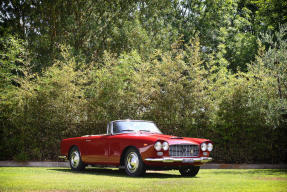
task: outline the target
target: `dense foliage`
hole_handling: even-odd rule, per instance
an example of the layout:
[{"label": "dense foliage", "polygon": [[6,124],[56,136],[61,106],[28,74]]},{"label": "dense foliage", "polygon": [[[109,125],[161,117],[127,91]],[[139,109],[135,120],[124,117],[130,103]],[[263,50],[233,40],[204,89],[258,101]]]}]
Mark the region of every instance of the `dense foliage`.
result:
[{"label": "dense foliage", "polygon": [[59,144],[61,139],[84,134],[104,133],[107,121],[118,119],[147,119],[155,121],[165,133],[185,136],[210,138],[216,146],[213,155],[217,161],[232,162],[281,162],[287,159],[287,74],[286,5],[285,1],[270,0],[266,1],[240,0],[214,0],[210,1],[194,0],[167,1],[163,0],[128,1],[118,0],[111,1],[75,0],[68,1],[4,0],[0,7],[0,159],[33,160],[56,159],[59,154]]}]

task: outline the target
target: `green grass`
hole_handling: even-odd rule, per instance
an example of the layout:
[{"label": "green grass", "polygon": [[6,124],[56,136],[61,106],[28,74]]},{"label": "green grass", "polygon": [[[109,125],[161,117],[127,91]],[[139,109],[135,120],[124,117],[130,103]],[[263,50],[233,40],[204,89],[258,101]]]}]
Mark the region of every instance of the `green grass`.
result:
[{"label": "green grass", "polygon": [[78,173],[72,172],[66,168],[38,168],[0,167],[0,191],[105,191],[109,192],[116,191],[188,191],[196,192],[207,191],[215,192],[234,191],[242,192],[244,191],[257,192],[279,192],[287,191],[287,174],[286,170],[277,170],[235,169],[225,170],[221,169],[202,169],[196,177],[192,178],[181,177],[177,171],[153,172],[147,172],[146,177],[136,178],[129,177],[115,169],[100,169],[90,168],[83,172]]}]

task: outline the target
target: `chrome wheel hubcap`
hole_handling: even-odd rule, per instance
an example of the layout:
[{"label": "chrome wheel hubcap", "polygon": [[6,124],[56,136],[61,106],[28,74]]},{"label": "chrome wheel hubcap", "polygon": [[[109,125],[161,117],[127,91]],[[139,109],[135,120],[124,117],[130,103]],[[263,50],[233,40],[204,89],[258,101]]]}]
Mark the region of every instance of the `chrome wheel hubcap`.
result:
[{"label": "chrome wheel hubcap", "polygon": [[73,153],[72,151],[70,162],[71,160],[71,164],[73,168],[77,168],[79,164],[80,160],[80,155],[78,151],[74,151]]},{"label": "chrome wheel hubcap", "polygon": [[132,173],[136,172],[137,168],[138,169],[139,164],[139,160],[138,155],[134,152],[132,152],[128,154],[127,161],[127,169],[130,170],[128,171]]}]

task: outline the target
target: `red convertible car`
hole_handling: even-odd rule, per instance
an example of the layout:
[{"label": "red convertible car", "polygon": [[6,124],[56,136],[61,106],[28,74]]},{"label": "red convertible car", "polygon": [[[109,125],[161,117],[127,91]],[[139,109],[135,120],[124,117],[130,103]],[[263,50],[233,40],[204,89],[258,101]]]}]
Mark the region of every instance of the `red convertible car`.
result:
[{"label": "red convertible car", "polygon": [[106,134],[98,135],[89,135],[73,138],[63,139],[61,143],[61,151],[62,157],[68,158],[72,170],[79,171],[84,169],[88,165],[107,167],[118,167],[121,169],[125,169],[125,172],[130,176],[139,176],[144,174],[146,170],[166,170],[177,169],[184,176],[194,177],[198,172],[201,165],[212,160],[212,159],[209,155],[213,148],[213,143],[209,140],[205,139],[171,136],[162,134],[161,132],[153,122],[140,120],[117,120],[108,123]]}]

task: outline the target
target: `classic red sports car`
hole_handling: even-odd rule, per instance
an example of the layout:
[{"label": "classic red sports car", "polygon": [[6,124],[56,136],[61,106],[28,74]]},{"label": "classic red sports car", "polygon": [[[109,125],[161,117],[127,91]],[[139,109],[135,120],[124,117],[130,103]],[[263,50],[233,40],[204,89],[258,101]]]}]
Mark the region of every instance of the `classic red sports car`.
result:
[{"label": "classic red sports car", "polygon": [[80,137],[71,138],[62,140],[61,145],[61,152],[63,156],[69,159],[71,169],[78,171],[83,170],[88,165],[107,167],[118,167],[121,169],[125,169],[125,172],[130,176],[139,176],[144,174],[147,169],[152,170],[166,170],[177,169],[184,176],[188,176],[192,177],[196,175],[203,164],[212,160],[212,159],[209,155],[213,148],[213,145],[211,141],[206,139],[192,138],[171,136],[162,134],[161,132],[153,122],[140,120],[117,120],[108,123],[106,134],[98,135],[88,135]]}]

